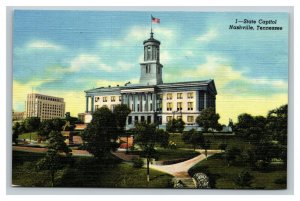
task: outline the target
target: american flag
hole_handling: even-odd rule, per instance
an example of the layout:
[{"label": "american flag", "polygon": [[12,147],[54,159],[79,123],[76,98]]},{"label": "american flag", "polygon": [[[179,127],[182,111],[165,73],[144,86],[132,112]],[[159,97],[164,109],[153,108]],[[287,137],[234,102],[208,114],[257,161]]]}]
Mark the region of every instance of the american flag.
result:
[{"label": "american flag", "polygon": [[151,15],[152,22],[156,23],[160,23],[160,19],[158,18],[156,18]]}]

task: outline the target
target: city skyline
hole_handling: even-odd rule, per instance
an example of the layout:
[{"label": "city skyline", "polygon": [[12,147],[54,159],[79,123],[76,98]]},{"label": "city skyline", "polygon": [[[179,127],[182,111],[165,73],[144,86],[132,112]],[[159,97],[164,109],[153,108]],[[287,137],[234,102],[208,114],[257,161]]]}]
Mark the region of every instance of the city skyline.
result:
[{"label": "city skyline", "polygon": [[[150,30],[151,14],[161,19],[161,25],[153,24],[154,37],[161,41],[161,62],[164,66],[163,71],[163,79],[164,83],[178,81],[214,79],[218,90],[216,108],[221,117],[221,123],[228,123],[229,117],[236,121],[237,115],[246,112],[255,115],[266,115],[267,111],[274,108],[287,103],[288,99],[288,15],[284,13],[216,13],[186,12],[117,12],[83,11],[16,11],[14,16],[13,67],[13,107],[15,111],[25,110],[24,103],[27,94],[33,92],[56,96],[63,97],[66,103],[66,111],[70,111],[73,117],[85,110],[85,99],[84,90],[104,86],[123,85],[127,82],[138,83],[140,68],[138,63],[142,61],[143,49],[142,42],[149,37]],[[227,28],[237,19],[256,18],[276,19],[279,25],[283,27],[283,31],[257,31],[231,30]]]}]

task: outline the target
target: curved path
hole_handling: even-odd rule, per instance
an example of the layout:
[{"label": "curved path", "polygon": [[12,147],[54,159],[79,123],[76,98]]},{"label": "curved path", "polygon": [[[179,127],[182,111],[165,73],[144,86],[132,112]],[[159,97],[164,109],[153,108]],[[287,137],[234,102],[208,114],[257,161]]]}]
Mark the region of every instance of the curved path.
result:
[{"label": "curved path", "polygon": [[[188,175],[188,170],[193,166],[199,162],[206,159],[205,152],[205,150],[199,149],[195,150],[200,153],[202,154],[191,159],[178,163],[170,165],[155,165],[151,164],[150,167],[150,168],[164,172],[172,175],[176,177],[183,178],[190,178],[189,173]],[[208,157],[216,153],[220,153],[222,151],[218,150],[208,150]]]}]

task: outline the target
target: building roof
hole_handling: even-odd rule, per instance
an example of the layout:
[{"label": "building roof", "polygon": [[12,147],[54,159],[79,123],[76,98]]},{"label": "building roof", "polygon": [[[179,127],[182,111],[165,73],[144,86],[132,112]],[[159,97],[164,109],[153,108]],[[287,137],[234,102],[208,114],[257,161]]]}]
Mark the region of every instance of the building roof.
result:
[{"label": "building roof", "polygon": [[122,90],[128,90],[145,89],[152,88],[156,90],[154,91],[178,91],[199,90],[207,90],[214,94],[217,94],[217,92],[213,78],[209,80],[196,81],[180,82],[167,83],[156,85],[152,85],[132,84],[124,86],[112,87],[101,87],[93,89],[87,90],[84,92],[92,94],[100,93],[104,95],[107,95],[120,94]]},{"label": "building roof", "polygon": [[156,40],[153,36],[153,35],[152,31],[150,34],[150,38],[144,41],[143,44],[147,43],[148,42],[154,42],[160,44],[160,41]]}]

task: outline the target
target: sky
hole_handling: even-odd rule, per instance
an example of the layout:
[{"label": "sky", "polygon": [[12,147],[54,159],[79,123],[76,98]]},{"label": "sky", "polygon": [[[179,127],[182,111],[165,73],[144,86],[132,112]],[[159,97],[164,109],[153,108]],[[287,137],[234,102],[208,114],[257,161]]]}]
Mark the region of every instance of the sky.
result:
[{"label": "sky", "polygon": [[[266,115],[268,111],[288,102],[288,13],[204,12],[155,12],[69,11],[61,11],[16,10],[14,14],[13,27],[13,107],[14,111],[25,111],[26,94],[34,92],[65,98],[66,111],[70,111],[72,116],[85,111],[85,95],[84,90],[105,86],[123,85],[127,82],[138,83],[140,74],[140,63],[143,58],[143,41],[149,38],[151,19],[151,15],[160,19],[160,24],[153,24],[154,37],[161,41],[161,62],[163,66],[163,83],[182,81],[190,81],[214,79],[218,93],[216,100],[216,111],[221,115],[220,122],[224,124],[228,123],[229,118],[236,122],[237,116],[243,113],[249,113],[253,115]],[[276,25],[270,25],[283,27],[282,31],[259,30],[230,30],[229,25],[235,25],[235,19],[242,20],[277,20]]]}]

